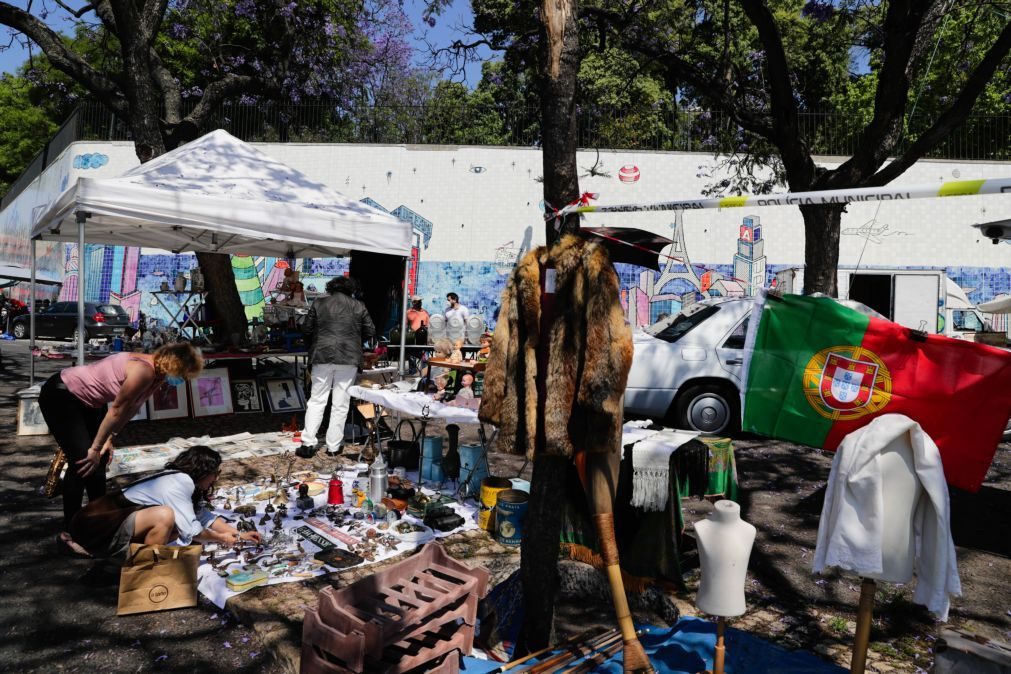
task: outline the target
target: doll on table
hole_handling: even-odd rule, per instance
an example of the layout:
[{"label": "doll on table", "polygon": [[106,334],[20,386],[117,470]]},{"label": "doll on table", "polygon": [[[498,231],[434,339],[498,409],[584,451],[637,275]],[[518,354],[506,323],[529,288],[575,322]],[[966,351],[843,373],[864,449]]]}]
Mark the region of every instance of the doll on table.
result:
[{"label": "doll on table", "polygon": [[463,359],[462,349],[464,344],[464,340],[460,339],[455,342],[454,347],[449,356],[450,362],[457,363],[463,362],[464,358]]},{"label": "doll on table", "polygon": [[433,396],[434,400],[441,401],[447,397],[448,392],[447,388],[449,383],[447,376],[438,376],[434,381],[436,390]]},{"label": "doll on table", "polygon": [[475,378],[473,374],[468,372],[463,374],[461,380],[461,389],[457,392],[456,397],[462,399],[473,399],[475,396],[473,389]]},{"label": "doll on table", "polygon": [[479,340],[480,347],[477,353],[477,362],[486,362],[490,354],[492,342],[492,335],[486,332],[482,334]]}]

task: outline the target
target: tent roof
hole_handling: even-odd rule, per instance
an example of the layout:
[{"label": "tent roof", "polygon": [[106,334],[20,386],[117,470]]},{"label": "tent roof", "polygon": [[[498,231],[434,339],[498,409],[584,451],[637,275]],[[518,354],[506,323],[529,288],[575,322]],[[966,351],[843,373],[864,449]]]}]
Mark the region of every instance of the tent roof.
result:
[{"label": "tent roof", "polygon": [[[0,263],[0,283],[7,281],[19,282],[31,280],[30,269],[17,265]],[[51,277],[48,273],[37,271],[36,278],[36,284],[62,285],[62,282]]]},{"label": "tent roof", "polygon": [[31,237],[47,240],[77,241],[76,211],[91,213],[84,230],[87,242],[160,248],[176,252],[195,251],[291,257],[329,257],[357,250],[406,256],[410,254],[412,235],[410,224],[343,195],[237,139],[219,129],[114,178],[78,178],[77,183],[44,208],[38,208]]}]

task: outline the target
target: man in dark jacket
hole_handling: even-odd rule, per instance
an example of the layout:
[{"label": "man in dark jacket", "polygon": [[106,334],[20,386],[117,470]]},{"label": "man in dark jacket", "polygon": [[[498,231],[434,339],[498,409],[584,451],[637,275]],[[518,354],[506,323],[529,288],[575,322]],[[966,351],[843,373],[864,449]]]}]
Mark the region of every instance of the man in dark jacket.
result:
[{"label": "man in dark jacket", "polygon": [[375,328],[364,304],[352,297],[355,285],[353,280],[347,277],[336,277],[326,284],[328,296],[313,301],[304,330],[311,339],[309,350],[312,386],[305,417],[305,427],[301,434],[302,446],[297,454],[306,457],[315,453],[317,446],[317,433],[321,424],[327,400],[332,391],[332,402],[330,420],[326,435],[327,452],[333,454],[340,453],[350,401],[348,388],[354,384],[357,372],[363,361],[363,342],[375,337]]}]

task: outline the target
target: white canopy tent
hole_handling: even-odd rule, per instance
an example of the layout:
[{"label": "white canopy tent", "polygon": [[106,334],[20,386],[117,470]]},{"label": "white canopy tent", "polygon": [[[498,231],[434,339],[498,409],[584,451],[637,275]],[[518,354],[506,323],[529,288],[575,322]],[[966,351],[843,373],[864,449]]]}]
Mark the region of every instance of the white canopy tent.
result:
[{"label": "white canopy tent", "polygon": [[[208,252],[286,257],[325,257],[343,255],[354,250],[404,256],[405,278],[412,245],[412,225],[375,208],[350,199],[219,129],[114,178],[81,178],[46,207],[37,208],[32,229],[32,278],[35,283],[35,241],[44,240],[76,242],[83,253],[85,242],[159,248],[175,252]],[[83,284],[78,284],[79,328],[79,365],[84,363],[84,305]],[[79,255],[79,278],[86,278],[86,255]],[[34,295],[30,336],[34,344]],[[404,351],[402,344],[400,366],[403,373]],[[406,320],[406,290],[402,321]]]}]

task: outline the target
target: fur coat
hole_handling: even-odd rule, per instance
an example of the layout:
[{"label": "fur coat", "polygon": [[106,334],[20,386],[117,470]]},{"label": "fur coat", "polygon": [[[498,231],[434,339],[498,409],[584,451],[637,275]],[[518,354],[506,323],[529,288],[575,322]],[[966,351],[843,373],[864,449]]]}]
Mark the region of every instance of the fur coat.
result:
[{"label": "fur coat", "polygon": [[571,457],[576,451],[607,452],[620,450],[624,391],[632,357],[632,337],[620,302],[618,278],[604,247],[569,234],[549,250],[543,247],[530,252],[517,264],[504,291],[485,376],[479,416],[482,421],[498,426],[497,450],[534,457],[536,452],[537,414],[537,348],[540,337],[540,263],[551,263],[556,271],[555,320],[551,327],[547,367],[545,414],[545,452]]}]

